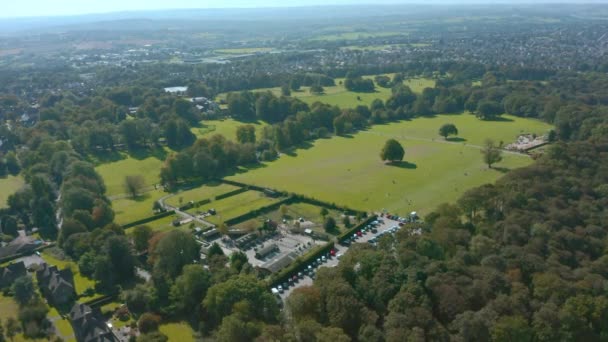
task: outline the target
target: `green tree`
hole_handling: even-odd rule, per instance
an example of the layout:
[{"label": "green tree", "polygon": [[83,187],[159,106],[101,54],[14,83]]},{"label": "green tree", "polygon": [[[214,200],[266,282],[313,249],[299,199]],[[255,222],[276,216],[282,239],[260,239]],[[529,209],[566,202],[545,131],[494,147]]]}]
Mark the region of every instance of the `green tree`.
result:
[{"label": "green tree", "polygon": [[458,135],[458,130],[454,124],[449,123],[441,126],[439,130],[439,134],[445,138],[443,139],[448,139],[446,138],[450,135]]},{"label": "green tree", "polygon": [[125,177],[124,184],[124,188],[127,193],[128,193],[134,198],[138,197],[140,195],[141,191],[145,186],[145,181],[142,175],[128,175],[126,176]]},{"label": "green tree", "polygon": [[216,284],[209,289],[205,298],[203,304],[211,319],[211,322],[216,324],[222,321],[223,318],[233,313],[235,304],[244,301],[248,303],[251,311],[251,316],[266,321],[271,321],[275,319],[278,313],[278,308],[272,294],[268,291],[265,283],[251,276],[245,275],[239,275],[229,279],[225,282]]},{"label": "green tree", "polygon": [[281,88],[281,92],[282,96],[291,96],[291,90],[289,85],[288,84],[284,84]]},{"label": "green tree", "polygon": [[323,218],[329,214],[329,212],[327,208],[323,207],[322,207],[320,211],[320,214]]},{"label": "green tree", "polygon": [[34,297],[35,291],[33,283],[31,277],[27,276],[22,276],[24,277],[17,278],[12,285],[11,288],[14,294],[14,298],[17,303],[22,306],[26,305]]},{"label": "green tree", "polygon": [[314,85],[310,87],[309,92],[314,95],[320,95],[324,93],[324,88],[320,85]]},{"label": "green tree", "polygon": [[337,226],[334,218],[330,216],[327,216],[324,221],[323,227],[326,232],[330,232],[335,230]]},{"label": "green tree", "polygon": [[138,319],[138,328],[140,332],[144,334],[156,331],[158,331],[158,328],[161,322],[161,317],[155,314],[151,313],[145,313]]},{"label": "green tree", "polygon": [[289,309],[289,311],[296,321],[301,321],[307,319],[318,320],[321,316],[321,295],[319,290],[317,287],[309,286],[304,286],[295,289],[286,300],[286,304]]},{"label": "green tree", "polygon": [[242,252],[238,251],[239,252],[235,252],[230,255],[230,267],[240,273],[243,268],[248,262],[248,258],[246,254]]},{"label": "green tree", "polygon": [[528,325],[527,321],[522,316],[506,316],[499,319],[494,325],[491,330],[492,340],[498,342],[521,342],[532,341],[534,337],[533,331]]},{"label": "green tree", "polygon": [[149,241],[154,233],[152,229],[148,226],[144,225],[142,226],[138,226],[133,229],[132,237],[134,246],[136,251],[146,251],[149,245]]},{"label": "green tree", "polygon": [[181,314],[188,314],[194,312],[199,312],[198,308],[211,284],[211,274],[200,265],[186,265],[183,269],[182,273],[175,281],[170,291],[170,300],[176,313]]},{"label": "green tree", "polygon": [[21,328],[18,321],[13,317],[10,317],[6,319],[6,325],[5,323],[6,331],[6,335],[12,342],[14,338],[21,330]]},{"label": "green tree", "polygon": [[502,161],[502,150],[500,146],[495,144],[493,140],[487,139],[485,142],[483,147],[481,151],[483,158],[484,163],[490,168],[492,168],[492,165],[501,161]]},{"label": "green tree", "polygon": [[162,237],[154,249],[153,256],[155,260],[154,267],[154,272],[160,275],[166,276],[170,278],[176,278],[181,272],[183,267],[196,261],[200,258],[200,247],[192,235],[188,232],[178,230],[174,230]]},{"label": "green tree", "polygon": [[402,161],[404,156],[405,151],[402,146],[397,140],[393,139],[386,140],[386,142],[380,154],[381,159],[384,161],[394,162],[397,161]]},{"label": "green tree", "polygon": [[242,144],[251,143],[253,143],[252,144],[256,142],[256,138],[255,127],[252,125],[242,125],[237,127],[236,136],[238,142]]}]

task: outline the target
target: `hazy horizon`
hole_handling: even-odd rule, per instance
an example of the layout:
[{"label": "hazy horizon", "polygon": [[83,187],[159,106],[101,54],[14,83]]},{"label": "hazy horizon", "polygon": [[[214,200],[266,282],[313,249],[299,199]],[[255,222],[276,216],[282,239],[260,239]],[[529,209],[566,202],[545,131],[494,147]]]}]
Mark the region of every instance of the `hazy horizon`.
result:
[{"label": "hazy horizon", "polygon": [[256,0],[252,1],[242,0],[210,0],[206,1],[186,0],[161,1],[157,0],[106,0],[102,1],[60,0],[50,2],[46,0],[30,0],[28,1],[7,4],[3,5],[3,11],[0,15],[0,19],[36,17],[71,16],[79,15],[110,13],[116,12],[197,9],[242,8],[271,7],[291,7],[312,6],[381,4],[385,5],[396,4],[450,4],[454,5],[463,4],[527,4],[550,3],[606,4],[608,0],[504,0],[383,0],[307,0]]}]

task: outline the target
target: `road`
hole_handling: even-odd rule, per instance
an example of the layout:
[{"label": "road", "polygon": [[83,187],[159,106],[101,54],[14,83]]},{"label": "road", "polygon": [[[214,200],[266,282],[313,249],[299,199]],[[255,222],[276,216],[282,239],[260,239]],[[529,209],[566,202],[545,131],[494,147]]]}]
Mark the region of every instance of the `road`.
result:
[{"label": "road", "polygon": [[[378,220],[382,223],[377,228],[377,233],[373,233],[369,232],[358,238],[355,243],[366,243],[373,238],[395,226],[398,226],[399,222],[385,218],[379,218]],[[304,275],[303,279],[298,280],[295,284],[291,286],[281,294],[279,294],[282,300],[285,301],[288,296],[297,288],[305,286],[309,286],[313,284],[313,280],[309,275]],[[336,244],[335,246],[336,252],[336,257],[333,257],[327,260],[321,267],[334,267],[339,264],[339,260],[338,256],[344,255],[348,250],[349,247]]]},{"label": "road", "polygon": [[169,205],[164,202],[168,198],[175,196],[174,194],[170,194],[162,197],[158,201],[162,207],[166,210],[170,211],[173,210],[177,214],[184,218],[190,219],[204,225],[208,227],[215,227],[215,224],[212,223],[202,219],[196,216],[180,210],[177,208]]}]

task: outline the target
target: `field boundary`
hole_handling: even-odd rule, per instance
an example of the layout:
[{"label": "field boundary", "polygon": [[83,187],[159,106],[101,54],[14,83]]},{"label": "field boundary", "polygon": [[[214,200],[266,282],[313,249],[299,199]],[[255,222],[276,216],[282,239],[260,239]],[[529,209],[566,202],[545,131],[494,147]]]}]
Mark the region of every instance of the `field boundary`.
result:
[{"label": "field boundary", "polygon": [[333,242],[326,243],[328,244],[320,246],[313,250],[308,253],[302,257],[297,258],[286,268],[273,275],[271,275],[267,282],[269,287],[272,287],[285,281],[287,277],[303,269],[312,261],[319,257],[321,255],[329,252],[335,246]]},{"label": "field boundary", "polygon": [[155,221],[175,214],[175,210],[170,210],[172,211],[167,211],[160,214],[155,215],[126,224],[121,227],[126,230],[127,229],[147,223]]}]

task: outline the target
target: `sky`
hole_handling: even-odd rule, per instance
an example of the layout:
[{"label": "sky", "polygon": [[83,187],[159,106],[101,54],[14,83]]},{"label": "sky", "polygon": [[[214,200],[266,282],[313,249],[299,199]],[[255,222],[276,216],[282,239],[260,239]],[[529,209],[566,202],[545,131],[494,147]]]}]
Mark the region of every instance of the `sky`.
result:
[{"label": "sky", "polygon": [[[267,7],[309,6],[320,5],[376,4],[381,3],[388,4],[411,3],[450,3],[455,4],[462,3],[463,0],[2,0],[0,18],[51,16],[57,16],[126,11],[195,8]],[[604,0],[470,0],[463,1],[477,3],[514,2],[594,2],[604,2]]]}]

